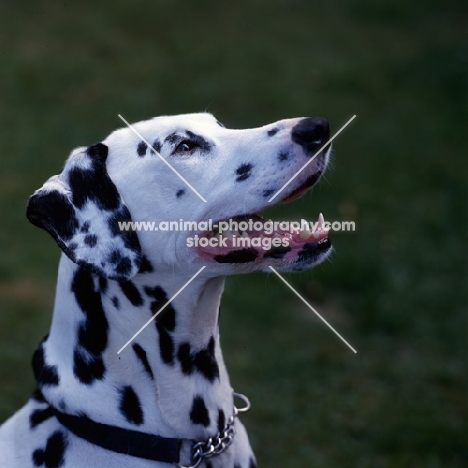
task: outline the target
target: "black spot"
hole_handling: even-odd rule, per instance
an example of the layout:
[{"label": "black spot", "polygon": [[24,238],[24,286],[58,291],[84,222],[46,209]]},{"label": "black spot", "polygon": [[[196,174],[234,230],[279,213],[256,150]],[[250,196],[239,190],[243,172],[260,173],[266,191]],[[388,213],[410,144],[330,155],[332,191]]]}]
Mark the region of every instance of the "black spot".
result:
[{"label": "black spot", "polygon": [[148,361],[146,351],[139,345],[135,343],[132,346],[138,358],[141,362],[142,363],[145,370],[147,372],[151,379],[154,379],[154,376]]},{"label": "black spot", "polygon": [[263,197],[268,197],[274,193],[276,191],[273,189],[266,189],[264,190],[263,191]]},{"label": "black spot", "polygon": [[219,263],[245,263],[253,261],[258,257],[258,253],[255,248],[245,248],[240,250],[236,250],[224,255],[218,255],[214,257],[214,260]]},{"label": "black spot", "polygon": [[107,146],[99,143],[88,148],[86,153],[92,158],[92,163],[91,168],[85,169],[78,167],[74,167],[69,171],[68,180],[72,195],[73,205],[80,209],[85,205],[87,201],[92,201],[101,209],[110,211],[115,210],[121,205],[121,199],[116,187],[108,175],[105,163],[107,156],[108,150]]},{"label": "black spot", "polygon": [[[172,365],[174,360],[174,348],[175,348],[173,339],[167,332],[163,327],[157,325],[157,330],[158,328],[159,334],[160,352],[163,362],[169,365]],[[168,311],[166,314],[170,313]]]},{"label": "black spot", "polygon": [[119,263],[122,259],[122,254],[119,250],[116,250],[112,251],[108,258],[108,261],[111,263],[115,264]]},{"label": "black spot", "polygon": [[210,425],[210,421],[209,414],[204,401],[201,396],[198,395],[194,398],[190,414],[191,421],[195,424],[200,424],[206,427]]},{"label": "black spot", "polygon": [[219,368],[215,356],[215,341],[213,337],[211,337],[206,348],[194,353],[191,352],[191,345],[187,341],[179,345],[177,356],[181,364],[181,367],[184,374],[189,375],[196,371],[203,375],[208,381],[212,382],[216,379],[219,379]]},{"label": "black spot", "polygon": [[160,287],[162,286],[155,286],[154,288],[148,287],[150,286],[145,286],[145,292],[148,296],[149,297],[157,300],[155,301],[162,302],[161,306],[162,305],[164,305],[164,301],[167,297],[167,295],[163,288]]},{"label": "black spot", "polygon": [[85,244],[90,247],[92,247],[96,246],[98,239],[99,238],[95,235],[86,235],[84,239]]},{"label": "black spot", "polygon": [[271,258],[278,259],[282,258],[285,254],[291,250],[290,246],[280,246],[276,247],[273,247],[269,250],[267,252],[264,256],[264,258]]},{"label": "black spot", "polygon": [[59,378],[57,369],[57,365],[49,365],[45,363],[44,342],[47,339],[45,338],[40,344],[35,351],[33,355],[32,364],[34,374],[36,380],[41,387],[46,385],[53,386],[57,386],[59,383]]},{"label": "black spot", "polygon": [[179,198],[185,193],[185,189],[181,189],[176,192],[176,197]]},{"label": "black spot", "polygon": [[147,146],[145,142],[144,141],[140,141],[137,147],[137,152],[138,156],[142,157],[145,156],[147,148]]},{"label": "black spot", "polygon": [[[175,315],[177,314],[170,303],[159,316],[155,319],[156,326],[159,336],[160,353],[162,359],[165,364],[172,365],[174,362],[174,356],[175,348],[174,341],[170,333],[174,330],[176,324]],[[151,304],[151,312],[153,316],[157,312],[167,303],[168,299],[164,290],[161,287],[157,286],[153,288],[147,287],[145,289],[146,294],[155,300]]]},{"label": "black spot", "polygon": [[270,137],[274,136],[277,132],[278,134],[279,129],[280,128],[277,127],[273,128],[267,131],[267,135]]},{"label": "black spot", "polygon": [[86,222],[81,226],[80,231],[83,233],[88,233],[90,228],[90,224],[88,221]]},{"label": "black spot", "polygon": [[63,466],[65,461],[64,456],[68,443],[65,434],[61,431],[56,431],[48,438],[45,449],[38,449],[34,451],[32,457],[34,464],[38,467],[45,466],[45,468],[59,468]]},{"label": "black spot", "polygon": [[108,323],[103,310],[101,295],[95,288],[92,274],[81,268],[78,268],[73,278],[71,290],[74,294],[77,303],[85,315],[86,319],[80,325],[78,331],[78,344],[92,354],[97,355],[101,354],[105,349],[107,345],[108,335]]},{"label": "black spot", "polygon": [[112,302],[115,308],[118,309],[120,308],[120,305],[118,297],[114,296],[112,299]]},{"label": "black spot", "polygon": [[108,148],[105,144],[101,143],[97,143],[97,144],[92,145],[87,148],[87,155],[89,156],[95,161],[101,164],[102,165],[104,164],[107,158],[108,154]]},{"label": "black spot", "polygon": [[150,273],[154,271],[154,269],[152,265],[146,256],[143,256],[142,259],[141,265],[139,271],[140,274],[146,273]]},{"label": "black spot", "polygon": [[281,162],[283,162],[289,159],[290,159],[291,155],[289,152],[285,151],[281,151],[278,155],[278,160]]},{"label": "black spot", "polygon": [[79,348],[75,348],[73,355],[74,363],[73,371],[75,376],[80,380],[80,382],[87,385],[92,383],[96,380],[100,380],[104,377],[105,371],[105,367],[102,358],[99,356],[93,356],[86,353]]},{"label": "black spot", "polygon": [[243,181],[249,178],[251,174],[251,171],[254,165],[250,164],[246,163],[247,164],[243,164],[237,168],[236,173],[237,176],[236,181],[238,182]]},{"label": "black spot", "polygon": [[124,278],[130,273],[132,267],[132,263],[129,257],[123,256],[122,252],[118,251],[119,250],[114,250],[109,256],[108,260],[111,264],[115,265],[115,271]]},{"label": "black spot", "polygon": [[133,282],[129,281],[119,282],[119,285],[122,291],[125,295],[132,305],[139,307],[139,306],[143,305],[144,301],[138,289]]},{"label": "black spot", "polygon": [[32,429],[39,425],[54,415],[53,409],[49,406],[47,408],[34,410],[30,415],[29,420],[30,424],[30,428]]},{"label": "black spot", "polygon": [[194,133],[190,131],[186,132],[189,137],[190,141],[192,144],[203,152],[208,152],[212,149],[213,145],[212,143],[211,143],[201,136]]},{"label": "black spot", "polygon": [[128,422],[138,425],[142,424],[144,421],[140,400],[131,386],[126,386],[120,389],[120,410]]},{"label": "black spot", "polygon": [[158,141],[160,140],[156,140],[154,141],[152,146],[154,150],[158,153],[162,152],[161,151],[162,146],[160,142]]},{"label": "black spot", "polygon": [[178,134],[175,132],[173,132],[166,137],[164,141],[169,143],[171,144],[175,144],[179,138]]},{"label": "black spot", "polygon": [[225,412],[220,409],[218,413],[218,431],[219,433],[223,432],[225,425]]},{"label": "black spot", "polygon": [[77,269],[73,278],[71,289],[74,294],[77,303],[85,315],[85,320],[81,322],[78,328],[78,343],[74,352],[74,374],[84,383],[90,383],[95,379],[101,379],[104,374],[104,366],[101,355],[106,348],[108,340],[108,324],[102,304],[101,295],[95,288],[92,274],[82,268]]},{"label": "black spot", "polygon": [[43,194],[40,192],[30,197],[27,208],[27,217],[31,223],[47,231],[57,242],[64,251],[68,253],[67,248],[64,243],[72,238],[78,229],[79,223],[75,216],[75,210],[72,204],[64,194],[54,191]]}]

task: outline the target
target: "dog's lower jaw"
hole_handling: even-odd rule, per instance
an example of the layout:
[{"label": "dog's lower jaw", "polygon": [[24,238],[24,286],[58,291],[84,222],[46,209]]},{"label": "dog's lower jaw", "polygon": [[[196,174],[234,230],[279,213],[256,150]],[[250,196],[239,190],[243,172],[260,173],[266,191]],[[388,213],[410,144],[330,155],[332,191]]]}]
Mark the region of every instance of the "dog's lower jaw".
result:
[{"label": "dog's lower jaw", "polygon": [[[47,401],[64,412],[99,417],[98,422],[168,437],[204,440],[214,436],[233,413],[233,392],[224,363],[219,342],[219,304],[224,285],[224,277],[208,278],[196,277],[121,353],[116,353],[192,276],[187,273],[185,278],[180,272],[163,274],[149,273],[139,274],[129,282],[123,283],[103,279],[82,270],[63,255],[59,269],[59,280],[50,335],[43,344],[44,365],[53,366],[57,375],[58,383],[42,382],[40,387]],[[239,421],[234,443],[222,458],[224,463],[239,459],[248,460],[253,457],[245,431]],[[84,310],[94,301],[97,310]],[[96,371],[97,363],[102,364],[102,372]],[[75,296],[70,304],[70,288]]]}]

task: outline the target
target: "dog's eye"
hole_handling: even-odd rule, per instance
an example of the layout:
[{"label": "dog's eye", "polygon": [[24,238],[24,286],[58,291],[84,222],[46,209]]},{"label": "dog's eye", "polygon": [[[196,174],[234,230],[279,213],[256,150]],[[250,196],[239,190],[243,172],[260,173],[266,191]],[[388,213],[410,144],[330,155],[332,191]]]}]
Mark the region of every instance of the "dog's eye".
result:
[{"label": "dog's eye", "polygon": [[184,140],[179,143],[175,149],[176,154],[177,153],[186,153],[190,152],[196,147],[195,143],[188,140]]}]

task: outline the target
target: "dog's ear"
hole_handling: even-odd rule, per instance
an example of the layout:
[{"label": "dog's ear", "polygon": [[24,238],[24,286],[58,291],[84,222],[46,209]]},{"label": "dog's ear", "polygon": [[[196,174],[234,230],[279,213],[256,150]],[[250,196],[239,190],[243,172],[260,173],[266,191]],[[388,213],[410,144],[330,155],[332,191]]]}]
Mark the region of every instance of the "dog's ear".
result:
[{"label": "dog's ear", "polygon": [[85,148],[79,148],[72,153],[60,174],[51,178],[30,197],[27,209],[27,216],[31,223],[48,231],[68,257],[74,262],[102,276],[120,281],[128,280],[137,273],[141,264],[141,251],[136,232],[121,230],[119,223],[131,221],[131,216],[116,187],[107,173],[106,162],[108,147],[101,143]]}]

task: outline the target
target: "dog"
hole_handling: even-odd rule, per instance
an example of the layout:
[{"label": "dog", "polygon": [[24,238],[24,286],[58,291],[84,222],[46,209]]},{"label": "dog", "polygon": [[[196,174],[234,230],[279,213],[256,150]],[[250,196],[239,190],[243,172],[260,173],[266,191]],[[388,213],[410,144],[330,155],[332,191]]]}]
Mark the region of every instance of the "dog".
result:
[{"label": "dog", "polygon": [[[47,231],[62,249],[51,331],[33,354],[33,368],[38,387],[28,403],[0,427],[0,466],[7,468],[127,468],[169,467],[252,468],[257,465],[245,428],[239,420],[235,397],[221,353],[218,328],[219,308],[226,275],[259,271],[302,271],[324,260],[332,249],[326,230],[314,233],[281,230],[253,232],[251,225],[243,230],[220,232],[221,221],[263,221],[258,213],[274,202],[286,202],[300,197],[317,182],[327,166],[331,149],[328,121],[319,117],[287,119],[254,129],[228,129],[209,113],[156,117],[115,131],[100,143],[73,150],[60,174],[52,177],[28,199],[27,218],[35,225]],[[214,219],[214,228],[194,232],[121,228],[131,222],[180,222],[184,220],[203,222]],[[280,244],[267,249],[261,246],[237,247],[234,238],[280,240]],[[130,337],[146,323],[146,327],[129,342]],[[159,310],[155,321],[147,323]]]}]

